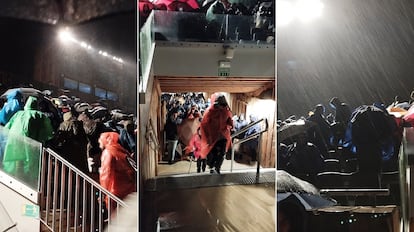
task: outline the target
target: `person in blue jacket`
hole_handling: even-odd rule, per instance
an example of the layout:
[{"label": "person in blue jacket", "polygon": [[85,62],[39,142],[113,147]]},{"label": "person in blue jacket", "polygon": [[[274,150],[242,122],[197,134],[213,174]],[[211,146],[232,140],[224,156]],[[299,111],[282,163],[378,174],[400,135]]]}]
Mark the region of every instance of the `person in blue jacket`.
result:
[{"label": "person in blue jacket", "polygon": [[24,106],[23,97],[23,96],[20,90],[16,90],[11,92],[7,95],[7,101],[4,105],[2,109],[0,111],[0,125],[1,125],[5,126],[10,119],[17,111],[22,110]]},{"label": "person in blue jacket", "polygon": [[[17,89],[11,92],[6,96],[7,100],[3,106],[0,111],[0,124],[1,126],[5,126],[12,116],[18,111],[23,109],[24,104],[23,100],[23,96],[20,90]],[[3,156],[4,152],[4,148],[7,141],[7,135],[2,132],[0,135],[0,164],[2,164]]]}]

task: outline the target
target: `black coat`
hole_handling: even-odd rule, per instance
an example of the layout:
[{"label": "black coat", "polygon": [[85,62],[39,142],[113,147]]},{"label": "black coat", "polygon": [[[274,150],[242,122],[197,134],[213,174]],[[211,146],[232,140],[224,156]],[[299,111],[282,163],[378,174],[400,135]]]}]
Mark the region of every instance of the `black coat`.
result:
[{"label": "black coat", "polygon": [[167,120],[164,128],[166,135],[166,139],[169,140],[178,140],[179,136],[178,135],[178,125],[181,124],[182,120],[180,117],[174,118],[173,116],[169,116]]}]

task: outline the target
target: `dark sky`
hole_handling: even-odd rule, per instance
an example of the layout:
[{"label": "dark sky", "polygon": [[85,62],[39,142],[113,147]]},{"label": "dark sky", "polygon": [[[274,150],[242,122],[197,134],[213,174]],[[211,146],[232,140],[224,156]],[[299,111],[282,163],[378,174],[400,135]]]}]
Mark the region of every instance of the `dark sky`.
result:
[{"label": "dark sky", "polygon": [[[0,17],[0,71],[10,72],[19,77],[26,78],[31,78],[33,74],[34,57],[37,50],[44,44],[50,43],[57,39],[57,35],[58,29],[62,26],[43,23],[31,20],[27,20],[12,18]],[[136,63],[136,25],[135,20],[136,16],[134,12],[126,12],[118,14],[110,15],[93,19],[76,25],[72,25],[73,30],[78,36],[96,47],[104,49],[132,63]]]},{"label": "dark sky", "polygon": [[40,23],[33,21],[11,18],[0,18],[0,70],[13,73],[18,76],[26,78],[32,76],[34,62],[33,59],[34,53],[37,47],[44,42],[43,32],[50,31],[51,25]]},{"label": "dark sky", "polygon": [[384,0],[334,0],[326,1],[320,0],[325,4],[322,17],[310,23],[306,24],[296,21],[286,26],[277,28],[277,77],[278,119],[284,119],[293,114],[300,116],[307,114],[317,103],[322,103],[329,109],[327,104],[330,99],[335,96],[346,102],[353,108],[363,104],[371,104],[375,102],[382,102],[389,105],[397,94],[402,101],[408,101],[410,93],[414,88],[414,1],[404,0],[396,0],[392,1]]}]

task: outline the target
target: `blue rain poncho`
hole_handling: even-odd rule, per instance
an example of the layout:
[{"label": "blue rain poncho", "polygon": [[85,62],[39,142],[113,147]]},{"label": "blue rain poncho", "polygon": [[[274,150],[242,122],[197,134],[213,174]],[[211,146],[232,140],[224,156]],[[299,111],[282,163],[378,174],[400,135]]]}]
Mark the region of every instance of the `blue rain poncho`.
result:
[{"label": "blue rain poncho", "polygon": [[16,112],[23,109],[24,104],[22,100],[22,93],[18,90],[17,90],[10,92],[7,96],[7,101],[3,107],[0,111],[0,123],[1,125],[5,125]]}]

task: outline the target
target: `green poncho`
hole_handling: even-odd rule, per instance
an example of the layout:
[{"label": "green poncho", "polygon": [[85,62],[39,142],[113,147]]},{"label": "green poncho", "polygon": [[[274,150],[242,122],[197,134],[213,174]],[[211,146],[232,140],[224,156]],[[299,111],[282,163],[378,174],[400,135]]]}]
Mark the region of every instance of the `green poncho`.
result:
[{"label": "green poncho", "polygon": [[[37,183],[39,172],[39,163],[41,152],[41,147],[40,143],[44,143],[53,136],[53,128],[50,119],[43,113],[37,109],[37,98],[30,96],[27,100],[24,109],[15,113],[8,123],[4,126],[9,130],[9,134],[5,149],[3,160],[3,170],[8,173],[34,187],[37,187]],[[32,140],[37,140],[39,143],[37,143]]]}]

